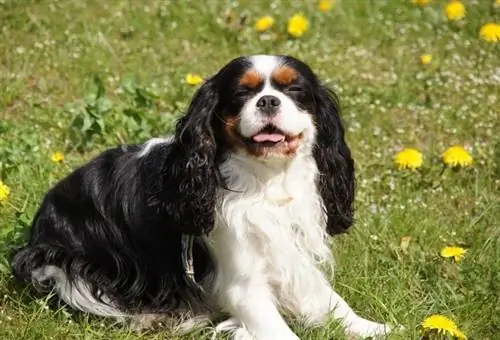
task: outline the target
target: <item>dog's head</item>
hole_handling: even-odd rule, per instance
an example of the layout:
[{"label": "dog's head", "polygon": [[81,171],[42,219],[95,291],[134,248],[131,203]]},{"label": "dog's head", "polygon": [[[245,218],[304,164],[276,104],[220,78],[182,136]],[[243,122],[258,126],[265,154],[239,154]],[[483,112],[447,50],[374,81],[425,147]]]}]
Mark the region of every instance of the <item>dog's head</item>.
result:
[{"label": "dog's head", "polygon": [[230,150],[261,158],[286,158],[293,157],[305,148],[311,148],[316,132],[315,124],[316,102],[315,94],[319,85],[317,79],[307,65],[292,57],[259,55],[250,57],[243,57],[233,60],[210,81],[216,81],[219,92],[219,101],[217,116],[221,121],[224,128],[218,131],[223,134],[226,145]]},{"label": "dog's head", "polygon": [[313,155],[320,173],[317,184],[328,216],[328,230],[331,234],[341,232],[352,224],[352,204],[354,196],[354,171],[349,149],[344,140],[344,133],[339,114],[338,102],[334,94],[321,84],[310,67],[298,59],[288,56],[257,55],[248,57],[240,57],[231,61],[202,85],[195,95],[186,115],[179,122],[176,129],[176,144],[181,147],[184,160],[181,171],[189,178],[188,183],[193,191],[192,198],[205,191],[195,186],[221,186],[221,177],[218,171],[218,161],[232,152],[259,160],[287,160],[302,155]]}]

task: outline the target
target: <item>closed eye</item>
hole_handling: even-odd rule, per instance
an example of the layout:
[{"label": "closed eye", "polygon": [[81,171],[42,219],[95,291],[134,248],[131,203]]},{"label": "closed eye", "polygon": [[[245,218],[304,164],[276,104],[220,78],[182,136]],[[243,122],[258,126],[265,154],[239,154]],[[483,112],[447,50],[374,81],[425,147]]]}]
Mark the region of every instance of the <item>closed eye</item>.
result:
[{"label": "closed eye", "polygon": [[287,88],[288,93],[289,92],[303,92],[303,90],[300,86],[294,85],[293,85]]},{"label": "closed eye", "polygon": [[243,90],[239,90],[235,92],[234,91],[234,96],[240,98],[245,97],[249,95],[250,95],[250,91],[245,89],[241,89]]}]

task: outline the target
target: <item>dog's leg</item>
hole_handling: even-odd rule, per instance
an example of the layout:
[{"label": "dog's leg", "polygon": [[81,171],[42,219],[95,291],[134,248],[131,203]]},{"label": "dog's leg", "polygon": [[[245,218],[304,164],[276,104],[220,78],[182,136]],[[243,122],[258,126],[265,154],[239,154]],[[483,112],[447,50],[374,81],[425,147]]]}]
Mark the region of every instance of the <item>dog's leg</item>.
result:
[{"label": "dog's leg", "polygon": [[329,293],[330,309],[333,315],[333,318],[338,320],[342,323],[346,330],[346,333],[352,336],[365,337],[370,337],[386,335],[392,330],[388,325],[374,322],[363,318],[356,314],[343,298],[330,288]]},{"label": "dog's leg", "polygon": [[324,323],[330,314],[345,327],[346,333],[352,336],[363,337],[367,337],[385,335],[391,331],[391,328],[387,325],[367,320],[356,314],[344,299],[335,292],[322,272],[318,269],[312,269],[307,279],[298,283],[298,287],[295,291],[294,298],[295,303],[288,303],[289,309],[296,314],[301,315],[309,325],[316,325]]},{"label": "dog's leg", "polygon": [[246,331],[256,340],[297,340],[299,339],[288,326],[276,307],[273,297],[267,285],[244,282],[232,283],[232,284],[222,291],[224,295],[222,302],[224,306],[243,327],[242,331],[235,333],[235,338],[246,338],[236,334]]}]

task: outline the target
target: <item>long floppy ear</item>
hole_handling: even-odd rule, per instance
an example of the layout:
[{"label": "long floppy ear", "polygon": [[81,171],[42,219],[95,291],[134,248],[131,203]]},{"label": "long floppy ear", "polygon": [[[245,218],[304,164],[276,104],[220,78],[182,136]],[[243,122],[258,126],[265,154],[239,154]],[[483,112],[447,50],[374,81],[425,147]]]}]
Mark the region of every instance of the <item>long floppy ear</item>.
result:
[{"label": "long floppy ear", "polygon": [[218,101],[218,93],[213,80],[208,80],[195,94],[186,114],[177,123],[175,133],[175,141],[172,146],[172,150],[167,160],[165,177],[164,202],[167,213],[173,220],[173,227],[186,234],[198,235],[210,232],[214,224],[214,213],[217,189],[220,183],[220,174],[216,165],[216,143],[212,123]]},{"label": "long floppy ear", "polygon": [[327,232],[331,235],[344,233],[353,223],[355,188],[355,179],[354,164],[349,147],[344,139],[344,130],[340,116],[338,100],[334,93],[322,85],[320,89],[316,94],[316,106],[317,134],[314,155],[319,171],[318,186],[327,216]]}]

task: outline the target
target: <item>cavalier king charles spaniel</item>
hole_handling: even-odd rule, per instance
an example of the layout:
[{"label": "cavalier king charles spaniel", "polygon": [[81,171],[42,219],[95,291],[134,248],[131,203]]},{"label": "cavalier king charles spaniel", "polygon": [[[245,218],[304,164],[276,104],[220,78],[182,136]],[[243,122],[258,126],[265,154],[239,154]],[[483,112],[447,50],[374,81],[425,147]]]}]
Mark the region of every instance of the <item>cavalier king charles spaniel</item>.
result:
[{"label": "cavalier king charles spaniel", "polygon": [[336,96],[320,82],[308,65],[292,57],[286,56],[258,55],[234,59],[201,86],[194,96],[186,115],[179,120],[172,138],[153,139],[142,145],[124,145],[106,151],[62,180],[47,193],[34,219],[29,244],[15,254],[12,264],[15,277],[40,289],[53,289],[66,304],[79,311],[130,321],[137,327],[146,327],[158,318],[184,315],[177,325],[182,332],[210,321],[220,312],[228,318],[214,327],[216,331],[230,330],[234,339],[281,340],[298,339],[281,314],[286,311],[309,325],[320,325],[331,315],[343,325],[348,333],[363,337],[383,335],[390,331],[387,325],[373,322],[358,316],[332,288],[321,267],[333,263],[327,236],[345,232],[353,224],[353,203],[355,195],[355,175],[350,150],[345,140]]}]

